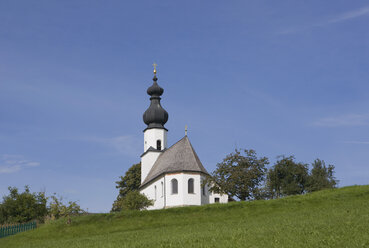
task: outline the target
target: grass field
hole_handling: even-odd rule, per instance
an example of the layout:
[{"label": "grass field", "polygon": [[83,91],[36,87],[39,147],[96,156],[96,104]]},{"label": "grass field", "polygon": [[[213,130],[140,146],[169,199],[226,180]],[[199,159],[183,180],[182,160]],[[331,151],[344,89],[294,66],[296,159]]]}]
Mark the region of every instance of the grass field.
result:
[{"label": "grass field", "polygon": [[81,247],[209,247],[305,247],[369,247],[369,186],[353,186],[331,190],[327,190],[302,196],[295,196],[277,200],[246,202],[235,202],[222,205],[218,204],[199,207],[176,208],[167,210],[132,212],[113,214],[97,214],[73,218],[72,225],[66,225],[64,220],[59,220],[42,226],[35,230],[0,239],[0,248],[45,247],[62,248]]}]

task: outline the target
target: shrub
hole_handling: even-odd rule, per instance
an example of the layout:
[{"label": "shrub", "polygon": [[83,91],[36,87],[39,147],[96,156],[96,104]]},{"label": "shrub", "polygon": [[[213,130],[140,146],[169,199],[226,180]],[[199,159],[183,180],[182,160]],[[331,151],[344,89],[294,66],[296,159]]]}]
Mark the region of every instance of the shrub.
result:
[{"label": "shrub", "polygon": [[117,199],[116,203],[115,201],[116,206],[115,207],[121,211],[122,210],[141,210],[153,205],[153,201],[148,199],[145,195],[141,194],[137,191],[131,191],[127,193],[125,197]]},{"label": "shrub", "polygon": [[4,196],[3,201],[0,205],[0,224],[11,223],[22,223],[27,222],[33,220],[37,220],[43,222],[44,218],[47,214],[48,211],[47,206],[47,199],[44,192],[31,193],[29,187],[25,186],[24,192],[20,193],[16,187],[9,187],[9,195]]}]

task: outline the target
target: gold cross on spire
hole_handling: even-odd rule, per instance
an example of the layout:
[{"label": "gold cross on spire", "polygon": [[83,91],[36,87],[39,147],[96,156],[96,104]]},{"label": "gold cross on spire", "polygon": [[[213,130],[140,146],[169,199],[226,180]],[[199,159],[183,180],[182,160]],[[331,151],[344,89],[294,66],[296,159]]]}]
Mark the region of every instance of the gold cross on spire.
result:
[{"label": "gold cross on spire", "polygon": [[157,65],[154,61],[153,65],[154,69],[153,71],[156,76],[157,69],[156,71],[156,69]]}]

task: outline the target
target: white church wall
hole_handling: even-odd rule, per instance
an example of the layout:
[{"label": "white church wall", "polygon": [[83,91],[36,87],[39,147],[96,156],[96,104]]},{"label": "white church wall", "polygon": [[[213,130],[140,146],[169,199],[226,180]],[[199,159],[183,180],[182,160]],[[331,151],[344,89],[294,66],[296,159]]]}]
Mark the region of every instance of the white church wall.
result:
[{"label": "white church wall", "polygon": [[148,152],[148,153],[141,157],[141,183],[142,183],[150,171],[151,169],[161,152]]},{"label": "white church wall", "polygon": [[[209,196],[209,202],[210,204],[217,203],[228,203],[228,195],[226,194],[222,194],[211,192]],[[220,199],[219,200],[219,202],[216,202],[216,198]]]},{"label": "white church wall", "polygon": [[[183,185],[183,178],[181,174],[182,173],[175,173],[173,174],[169,174],[165,175],[165,180],[167,192],[166,190],[166,207],[169,207],[182,206],[184,202],[184,197],[182,187],[181,185]],[[175,195],[172,191],[172,180],[175,179],[176,179],[178,183],[178,193],[176,194]]]},{"label": "white church wall", "polygon": [[149,210],[157,209],[161,209],[164,208],[165,200],[165,196],[164,189],[165,191],[164,184],[164,177],[162,177],[158,179],[151,184],[140,191],[141,194],[145,194],[148,199],[153,200],[154,205],[147,208]]},{"label": "white church wall", "polygon": [[[159,178],[144,188],[140,192],[145,195],[151,200],[153,200],[154,205],[149,207],[148,206],[148,210],[159,209],[174,207],[186,206],[203,205],[211,203],[215,203],[215,199],[218,198],[220,203],[228,203],[228,195],[209,192],[209,187],[205,185],[205,194],[203,194],[202,189],[201,183],[204,178],[201,174],[191,173],[171,173]],[[194,179],[194,193],[188,193],[188,182],[190,178]],[[172,179],[176,179],[178,183],[178,193],[174,194],[172,192]]]},{"label": "white church wall", "polygon": [[200,183],[201,191],[201,205],[209,204],[209,197],[210,195],[209,188],[206,184],[204,187],[204,192],[203,190],[203,186],[201,186],[202,183],[205,178],[204,176],[201,176],[201,185]]},{"label": "white church wall", "polygon": [[164,129],[153,128],[151,129],[147,129],[144,133],[144,153],[149,147],[150,149],[150,146],[156,149],[157,149],[157,140],[161,140],[161,150],[167,148],[167,131]]},{"label": "white church wall", "polygon": [[[189,205],[201,205],[201,179],[199,174],[181,173],[174,173],[172,174],[167,174],[165,179],[166,183],[167,191],[167,198],[166,207],[184,206]],[[172,179],[176,179],[178,182],[178,193],[173,195],[172,191]],[[188,193],[188,179],[194,179],[194,193]]]},{"label": "white church wall", "polygon": [[[182,173],[183,182],[182,189],[183,191],[184,201],[183,205],[201,205],[201,181],[200,174],[190,174],[184,173],[183,175]],[[194,193],[188,193],[188,182],[190,178],[194,179]]]}]

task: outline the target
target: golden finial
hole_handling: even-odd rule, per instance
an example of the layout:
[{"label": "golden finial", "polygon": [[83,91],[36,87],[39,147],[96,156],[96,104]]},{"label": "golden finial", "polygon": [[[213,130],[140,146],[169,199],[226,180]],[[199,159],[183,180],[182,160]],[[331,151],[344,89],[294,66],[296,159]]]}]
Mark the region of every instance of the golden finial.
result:
[{"label": "golden finial", "polygon": [[187,136],[188,127],[189,126],[185,125],[185,136]]},{"label": "golden finial", "polygon": [[156,75],[157,71],[156,69],[157,65],[155,62],[153,63],[154,71],[153,69],[154,75]]}]

